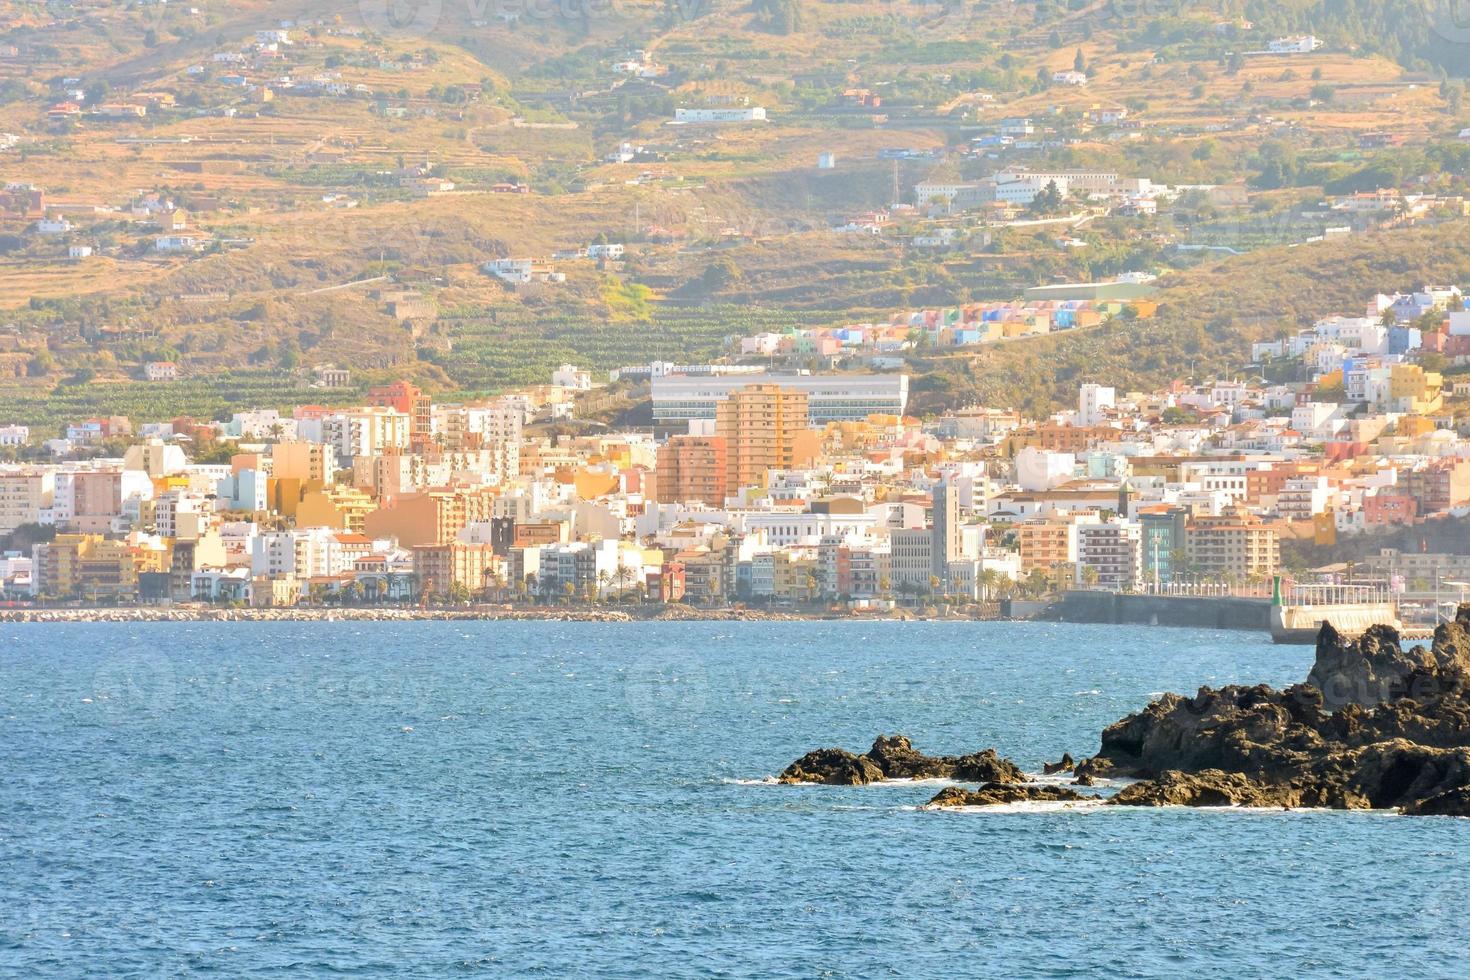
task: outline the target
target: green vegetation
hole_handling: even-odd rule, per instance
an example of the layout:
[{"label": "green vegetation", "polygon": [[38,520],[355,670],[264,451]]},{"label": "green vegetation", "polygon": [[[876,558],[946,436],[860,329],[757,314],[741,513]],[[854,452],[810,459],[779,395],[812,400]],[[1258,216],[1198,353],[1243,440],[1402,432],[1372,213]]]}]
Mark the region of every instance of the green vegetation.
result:
[{"label": "green vegetation", "polygon": [[729,338],[765,331],[775,332],[830,322],[818,315],[748,307],[712,306],[688,309],[664,307],[653,310],[645,322],[595,321],[582,317],[532,318],[516,311],[499,309],[450,321],[451,354],[422,350],[420,356],[441,367],[456,386],[470,392],[488,393],[519,385],[545,383],[559,364],[572,363],[600,371],[662,359],[686,363],[721,355]]},{"label": "green vegetation", "polygon": [[204,419],[228,418],[234,412],[245,408],[287,408],[342,396],[344,392],[309,388],[307,380],[270,370],[240,371],[205,378],[155,383],[97,383],[63,384],[41,397],[34,387],[11,383],[0,385],[0,418],[33,427],[33,436],[49,438],[63,434],[65,424],[100,415],[125,415],[137,421],[165,420],[183,415]]}]

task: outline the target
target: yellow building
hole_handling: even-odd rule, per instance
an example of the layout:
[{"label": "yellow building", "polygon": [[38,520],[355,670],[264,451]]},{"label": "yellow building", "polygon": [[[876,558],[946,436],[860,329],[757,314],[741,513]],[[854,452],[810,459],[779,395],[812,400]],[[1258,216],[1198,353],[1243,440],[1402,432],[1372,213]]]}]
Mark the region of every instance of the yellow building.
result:
[{"label": "yellow building", "polygon": [[297,506],[295,515],[297,527],[326,527],[363,533],[366,517],[376,509],[377,504],[369,494],[352,487],[330,487],[306,492]]},{"label": "yellow building", "polygon": [[820,590],[819,568],[815,558],[797,558],[784,551],[773,552],[773,593],[776,598],[793,602],[807,602],[816,598]]},{"label": "yellow building", "polygon": [[1427,372],[1418,364],[1395,364],[1390,367],[1389,396],[1394,410],[1412,414],[1438,412],[1442,407],[1442,396],[1443,378],[1438,372]]},{"label": "yellow building", "polygon": [[299,603],[302,591],[300,581],[293,575],[272,576],[268,575],[257,575],[251,579],[251,605],[258,608],[285,607],[295,606]]},{"label": "yellow building", "polygon": [[64,534],[47,543],[38,545],[35,550],[34,579],[37,595],[62,598],[133,598],[137,595],[138,571],[134,548],[125,541],[107,539],[97,534]]}]

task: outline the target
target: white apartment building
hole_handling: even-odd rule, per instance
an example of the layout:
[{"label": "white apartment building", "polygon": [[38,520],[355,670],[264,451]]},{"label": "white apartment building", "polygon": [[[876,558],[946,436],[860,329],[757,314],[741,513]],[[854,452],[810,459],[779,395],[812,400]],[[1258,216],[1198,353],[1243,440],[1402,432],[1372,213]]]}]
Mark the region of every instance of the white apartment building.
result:
[{"label": "white apartment building", "polygon": [[1089,383],[1081,386],[1079,396],[1078,426],[1091,427],[1099,425],[1104,419],[1106,410],[1114,408],[1116,401],[1116,390],[1112,387]]},{"label": "white apartment building", "polygon": [[351,566],[354,552],[343,547],[337,537],[339,532],[332,528],[316,527],[310,528],[266,532],[258,534],[250,540],[251,572],[255,575],[292,575],[303,578],[340,574]]},{"label": "white apartment building", "polygon": [[1111,521],[1103,523],[1077,525],[1077,583],[1083,583],[1095,575],[1097,587],[1113,590],[1136,589],[1141,582],[1142,568],[1142,527],[1136,521]]},{"label": "white apartment building", "polygon": [[160,495],[154,502],[154,531],[161,537],[179,540],[196,540],[209,531],[215,522],[212,502],[206,499],[203,495],[183,490],[170,490]]},{"label": "white apartment building", "polygon": [[334,413],[323,418],[323,441],[332,446],[339,459],[407,451],[411,444],[411,417],[407,413],[384,407],[368,407],[356,410]]},{"label": "white apartment building", "polygon": [[764,107],[752,106],[750,107],[724,108],[694,108],[678,107],[675,111],[675,121],[681,123],[730,123],[764,121],[768,118]]}]

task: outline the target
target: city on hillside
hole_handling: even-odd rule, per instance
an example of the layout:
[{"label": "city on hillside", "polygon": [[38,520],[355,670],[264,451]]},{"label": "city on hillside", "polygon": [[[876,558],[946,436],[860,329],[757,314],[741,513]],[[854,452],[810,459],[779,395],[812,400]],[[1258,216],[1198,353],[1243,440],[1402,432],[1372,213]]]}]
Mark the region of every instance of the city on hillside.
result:
[{"label": "city on hillside", "polygon": [[[1470,559],[1438,551],[1470,508],[1470,435],[1450,405],[1470,395],[1470,384],[1444,372],[1470,359],[1470,314],[1457,287],[1369,297],[1353,315],[1333,314],[1281,340],[1259,343],[1238,375],[1130,392],[1100,380],[1078,386],[1075,408],[1032,419],[1010,406],[976,406],[918,417],[909,412],[910,376],[901,372],[859,374],[724,362],[630,366],[613,373],[649,383],[651,425],[576,429],[579,411],[607,387],[587,371],[564,364],[545,383],[483,400],[440,402],[407,381],[372,387],[361,403],[236,411],[229,419],[79,418],[52,437],[20,425],[0,426],[7,462],[0,466],[0,585],[7,603],[218,604],[263,607],[334,604],[651,603],[879,612],[923,604],[991,604],[1078,590],[1264,596],[1284,576],[1296,584],[1373,584],[1408,603],[1437,603],[1470,589]],[[903,333],[940,346],[985,326],[989,307],[896,317]],[[773,354],[824,344],[869,349],[884,333],[855,328],[732,340]]]}]

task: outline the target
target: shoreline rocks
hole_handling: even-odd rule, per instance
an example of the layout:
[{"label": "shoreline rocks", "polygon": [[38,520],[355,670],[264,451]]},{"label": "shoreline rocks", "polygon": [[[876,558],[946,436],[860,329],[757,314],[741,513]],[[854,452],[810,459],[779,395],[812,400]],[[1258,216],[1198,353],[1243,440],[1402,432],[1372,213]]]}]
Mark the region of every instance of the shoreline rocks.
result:
[{"label": "shoreline rocks", "polygon": [[842,748],[819,749],[808,753],[788,766],[778,777],[779,782],[789,784],[811,783],[849,786],[864,785],[885,780],[910,779],[954,779],[967,782],[994,783],[1023,783],[1028,780],[1023,771],[1011,761],[1001,757],[992,749],[959,757],[950,756],[930,757],[915,750],[907,737],[901,735],[887,736],[879,735],[866,754],[856,755]]},{"label": "shoreline rocks", "polygon": [[1018,784],[996,783],[988,783],[973,791],[957,787],[946,787],[933,797],[924,807],[934,809],[993,806],[1027,802],[1090,802],[1101,801],[1101,797],[1081,794],[1066,787],[1047,784],[1027,783]]},{"label": "shoreline rocks", "polygon": [[[1103,730],[1098,753],[1073,765],[1070,756],[1044,766],[1046,775],[1073,772],[1075,786],[1094,786],[1102,778],[1139,779],[1105,800],[1109,805],[1366,809],[1398,809],[1402,814],[1470,817],[1470,606],[1435,630],[1432,646],[1403,649],[1396,629],[1376,625],[1352,641],[1326,623],[1319,632],[1313,667],[1306,681],[1278,691],[1266,685],[1201,688],[1193,697],[1168,693]],[[906,737],[879,737],[864,756],[832,748],[807,754],[782,773],[779,781],[857,785],[897,778],[947,778],[981,785],[976,791],[947,786],[927,804],[935,808],[996,805],[1015,802],[1101,800],[1065,787],[1031,782],[1020,769],[991,750],[964,757],[927,757],[914,750]]]},{"label": "shoreline rocks", "polygon": [[1264,685],[1200,689],[1192,698],[1170,693],[1103,730],[1099,753],[1077,765],[1077,777],[1123,776],[1144,780],[1117,793],[1118,804],[1219,806],[1224,805],[1397,809],[1406,814],[1470,815],[1470,607],[1462,605],[1454,621],[1438,626],[1431,646],[1402,650],[1396,630],[1377,625],[1350,641],[1327,623],[1321,629],[1308,682],[1279,691]]}]

